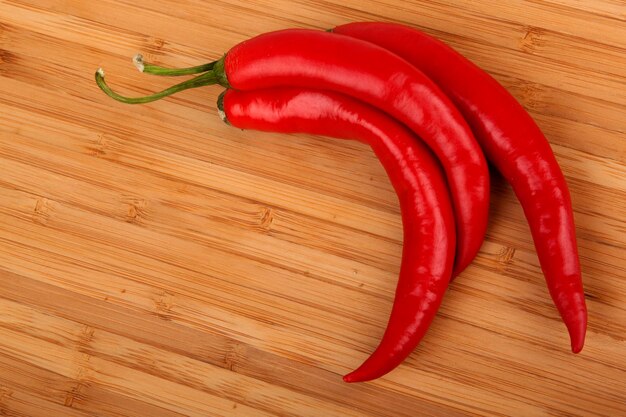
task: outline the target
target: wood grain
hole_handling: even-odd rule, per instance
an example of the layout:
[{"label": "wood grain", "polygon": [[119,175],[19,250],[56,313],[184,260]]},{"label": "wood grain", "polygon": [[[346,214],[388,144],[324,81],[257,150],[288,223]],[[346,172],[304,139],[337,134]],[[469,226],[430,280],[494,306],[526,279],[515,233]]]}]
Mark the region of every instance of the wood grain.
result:
[{"label": "wood grain", "polygon": [[[158,0],[139,3],[129,0],[0,0],[0,414],[16,416],[416,416],[492,415],[497,416],[626,416],[626,137],[626,4],[620,0],[394,1],[380,0],[225,1],[221,2]],[[397,200],[380,164],[365,145],[319,137],[242,132],[222,124],[214,111],[219,88],[196,89],[147,106],[126,106],[106,98],[93,84],[93,70],[104,65],[110,83],[127,94],[146,94],[172,81],[138,74],[128,60],[138,50],[152,62],[172,66],[194,65],[220,56],[234,44],[262,32],[289,27],[326,28],[354,20],[385,20],[410,24],[444,40],[491,73],[528,109],[550,140],[572,191],[589,311],[587,346],[579,356],[569,353],[567,334],[549,298],[524,216],[510,188],[495,174],[488,237],[474,263],[454,282],[427,337],[403,365],[382,379],[366,384],[345,385],[339,376],[359,365],[380,339],[390,310],[400,261],[402,234]]]}]

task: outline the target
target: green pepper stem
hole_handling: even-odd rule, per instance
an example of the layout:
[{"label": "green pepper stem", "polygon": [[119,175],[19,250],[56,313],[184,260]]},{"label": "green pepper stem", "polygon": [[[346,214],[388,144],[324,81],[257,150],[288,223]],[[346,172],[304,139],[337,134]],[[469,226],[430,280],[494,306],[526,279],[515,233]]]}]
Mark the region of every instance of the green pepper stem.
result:
[{"label": "green pepper stem", "polygon": [[176,68],[167,68],[154,65],[144,61],[142,54],[136,54],[132,60],[133,63],[140,72],[150,74],[161,76],[178,76],[198,74],[212,70],[217,61],[215,61],[201,65],[192,67],[175,69]]},{"label": "green pepper stem", "polygon": [[185,81],[170,87],[160,92],[142,97],[129,97],[123,96],[113,91],[106,83],[104,72],[101,68],[96,71],[95,76],[95,81],[101,90],[110,97],[118,101],[129,104],[139,104],[152,102],[182,91],[188,89],[217,84],[230,88],[229,82],[225,73],[224,62],[224,57],[214,63],[212,69],[191,79]]},{"label": "green pepper stem", "polygon": [[163,98],[184,90],[203,86],[217,84],[218,80],[216,76],[213,72],[208,72],[170,87],[160,92],[154,94],[141,97],[129,97],[123,96],[113,91],[106,83],[104,77],[104,72],[101,68],[96,71],[95,78],[97,84],[103,92],[112,98],[118,101],[129,104],[140,104],[147,103],[159,100]]}]

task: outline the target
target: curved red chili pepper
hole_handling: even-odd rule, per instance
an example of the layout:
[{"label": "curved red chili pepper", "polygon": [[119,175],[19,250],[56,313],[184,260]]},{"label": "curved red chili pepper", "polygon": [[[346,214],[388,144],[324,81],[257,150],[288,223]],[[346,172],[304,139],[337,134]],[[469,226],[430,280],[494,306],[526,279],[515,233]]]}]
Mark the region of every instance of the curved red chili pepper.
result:
[{"label": "curved red chili pepper", "polygon": [[352,23],[335,28],[333,32],[368,41],[383,47],[407,60],[435,81],[457,105],[469,123],[488,158],[497,168],[511,185],[523,208],[530,227],[541,265],[551,295],[570,334],[572,352],[578,353],[584,345],[587,321],[587,313],[581,275],[570,196],[566,182],[547,140],[531,117],[506,89],[485,72],[445,44],[417,30],[402,25],[383,23]]},{"label": "curved red chili pepper", "polygon": [[451,276],[455,250],[455,240],[453,210],[444,177],[431,152],[404,127],[385,114],[363,103],[343,95],[332,92],[291,88],[251,91],[227,90],[218,102],[218,107],[228,123],[238,128],[287,133],[308,133],[347,139],[355,139],[370,145],[385,169],[398,196],[403,220],[404,240],[402,260],[394,304],[385,333],[378,348],[358,369],[343,378],[348,382],[364,381],[380,377],[398,366],[415,348],[427,330],[439,307]]}]

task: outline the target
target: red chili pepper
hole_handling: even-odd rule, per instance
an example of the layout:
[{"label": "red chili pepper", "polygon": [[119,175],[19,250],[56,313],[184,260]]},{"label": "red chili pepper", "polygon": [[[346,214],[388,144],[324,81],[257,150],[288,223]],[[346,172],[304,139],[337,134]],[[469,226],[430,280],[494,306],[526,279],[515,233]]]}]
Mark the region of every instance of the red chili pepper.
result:
[{"label": "red chili pepper", "polygon": [[438,309],[451,276],[455,250],[455,237],[453,211],[444,177],[431,152],[403,126],[385,114],[363,103],[343,95],[327,91],[289,88],[251,91],[226,90],[218,101],[218,108],[225,121],[237,128],[286,133],[307,133],[361,141],[370,145],[385,169],[398,196],[403,220],[404,240],[402,260],[394,304],[385,333],[378,348],[358,369],[344,377],[345,382],[364,381],[380,377],[398,366],[416,347],[426,332]]},{"label": "red chili pepper", "polygon": [[[343,93],[368,103],[388,113],[404,123],[427,143],[437,156],[444,169],[452,195],[457,225],[457,247],[454,274],[458,274],[473,260],[483,241],[487,223],[489,192],[489,176],[485,159],[466,122],[452,103],[430,79],[403,59],[376,45],[355,39],[313,30],[293,29],[267,33],[245,41],[234,47],[205,74],[152,96],[134,99],[119,96],[106,87],[101,74],[96,76],[99,86],[112,97],[128,103],[141,103],[155,100],[184,89],[216,83],[239,90],[253,90],[265,88],[288,87],[318,88]],[[140,69],[146,69],[143,62],[139,62]]]},{"label": "red chili pepper", "polygon": [[551,295],[569,331],[572,351],[577,354],[584,345],[587,321],[587,313],[581,275],[570,196],[566,182],[547,140],[531,117],[506,89],[488,74],[442,42],[414,29],[402,25],[383,23],[352,23],[335,28],[332,32],[368,41],[383,47],[407,60],[436,82],[456,104],[469,123],[488,158],[497,168],[511,185],[523,208],[530,227],[544,275]]}]

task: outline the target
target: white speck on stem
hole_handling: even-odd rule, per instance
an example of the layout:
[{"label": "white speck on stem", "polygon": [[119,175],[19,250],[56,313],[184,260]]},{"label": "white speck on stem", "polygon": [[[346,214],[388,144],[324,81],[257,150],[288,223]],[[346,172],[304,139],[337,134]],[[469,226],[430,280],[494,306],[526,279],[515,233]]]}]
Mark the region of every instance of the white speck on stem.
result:
[{"label": "white speck on stem", "polygon": [[217,107],[217,112],[219,116],[223,122],[227,122],[227,119],[226,114],[222,109],[218,108]]},{"label": "white speck on stem", "polygon": [[139,71],[143,73],[145,68],[144,64],[143,57],[141,54],[137,53],[137,54],[133,56],[132,61],[135,66]]},{"label": "white speck on stem", "polygon": [[104,68],[98,68],[97,72],[100,76],[104,78],[105,77],[105,73],[103,69]]}]

